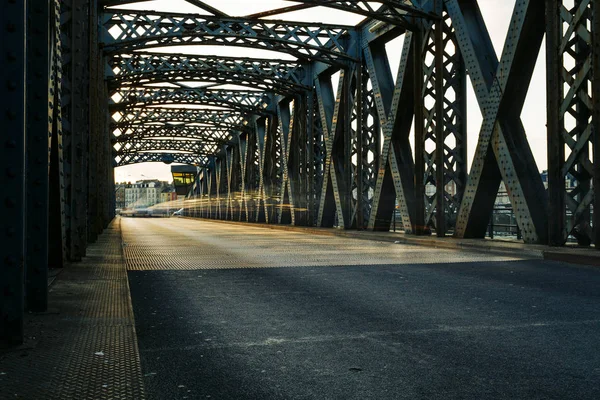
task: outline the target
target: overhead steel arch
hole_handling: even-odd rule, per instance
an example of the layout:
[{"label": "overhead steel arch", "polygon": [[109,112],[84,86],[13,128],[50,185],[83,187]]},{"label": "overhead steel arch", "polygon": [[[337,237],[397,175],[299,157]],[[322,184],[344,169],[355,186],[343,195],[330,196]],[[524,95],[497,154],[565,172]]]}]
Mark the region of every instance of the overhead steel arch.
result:
[{"label": "overhead steel arch", "polygon": [[127,109],[169,104],[176,105],[195,105],[221,107],[257,115],[267,115],[272,113],[269,107],[273,97],[261,91],[245,90],[227,90],[181,87],[131,87],[127,86],[118,88],[113,94],[118,96],[118,103],[111,99],[109,106],[110,111],[122,111]]},{"label": "overhead steel arch", "polygon": [[126,143],[135,140],[161,138],[174,138],[202,140],[214,143],[227,143],[230,139],[232,131],[228,128],[216,127],[193,127],[185,126],[166,126],[156,127],[136,126],[128,129],[112,139],[113,144],[120,143]]},{"label": "overhead steel arch", "polygon": [[154,152],[158,151],[181,152],[202,155],[208,155],[213,154],[219,149],[219,144],[217,143],[200,140],[176,140],[154,139],[136,139],[123,144],[116,152],[116,156],[122,156],[138,152]]},{"label": "overhead steel arch", "polygon": [[414,30],[418,27],[415,19],[422,18],[436,20],[440,17],[423,9],[412,4],[414,3],[400,0],[382,0],[378,1],[348,0],[343,1],[327,0],[293,0],[304,4],[296,7],[300,8],[321,6],[336,9],[353,13],[374,19],[383,22],[402,27],[408,30]]},{"label": "overhead steel arch", "polygon": [[171,153],[149,152],[135,152],[137,153],[126,154],[115,158],[114,166],[116,167],[134,164],[150,162],[157,162],[169,164],[173,163],[177,163],[201,166],[209,166],[209,156],[205,155],[186,153]]},{"label": "overhead steel arch", "polygon": [[147,108],[133,109],[116,113],[121,117],[117,120],[114,116],[110,128],[117,129],[123,129],[138,125],[145,125],[150,127],[153,123],[157,126],[182,123],[225,127],[236,130],[245,130],[249,129],[247,119],[241,114],[229,111],[217,110],[182,109],[170,108],[151,108]]},{"label": "overhead steel arch", "polygon": [[348,53],[350,37],[356,35],[355,26],[329,25],[273,20],[252,20],[176,13],[130,10],[105,10],[102,17],[103,32],[102,43],[105,53],[114,54],[159,47],[187,45],[219,45],[249,47],[275,51],[289,54],[304,62],[319,61],[331,64],[338,64],[358,59]]},{"label": "overhead steel arch", "polygon": [[120,87],[161,82],[194,81],[215,82],[252,87],[270,91],[287,93],[295,91],[307,90],[309,88],[302,84],[305,74],[304,68],[296,62],[272,59],[262,59],[199,55],[151,53],[144,53],[139,52],[131,54],[121,54],[115,55],[108,60],[112,73],[106,76],[110,91]]}]

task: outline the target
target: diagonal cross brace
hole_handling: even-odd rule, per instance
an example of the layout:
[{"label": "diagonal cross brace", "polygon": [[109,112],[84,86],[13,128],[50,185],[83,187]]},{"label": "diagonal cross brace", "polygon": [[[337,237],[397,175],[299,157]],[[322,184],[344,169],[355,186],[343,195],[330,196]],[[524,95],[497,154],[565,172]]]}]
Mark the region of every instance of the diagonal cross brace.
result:
[{"label": "diagonal cross brace", "polygon": [[456,237],[483,237],[491,214],[500,181],[504,179],[511,202],[525,241],[529,243],[543,243],[547,241],[546,195],[520,119],[520,114],[544,33],[544,4],[539,1],[517,0],[501,60],[498,61],[476,0],[448,0],[445,4],[457,33],[459,45],[467,66],[484,119],[479,136],[477,148],[457,220]]},{"label": "diagonal cross brace", "polygon": [[398,199],[402,221],[406,232],[412,231],[414,223],[414,163],[408,138],[413,111],[412,57],[414,53],[412,33],[407,33],[404,40],[400,64],[395,85],[393,81],[384,46],[375,47],[371,45],[365,49],[365,59],[372,83],[376,106],[384,139],[380,157],[378,174],[373,199],[373,206],[368,226],[369,230],[389,230],[392,214],[394,210],[396,198]]}]

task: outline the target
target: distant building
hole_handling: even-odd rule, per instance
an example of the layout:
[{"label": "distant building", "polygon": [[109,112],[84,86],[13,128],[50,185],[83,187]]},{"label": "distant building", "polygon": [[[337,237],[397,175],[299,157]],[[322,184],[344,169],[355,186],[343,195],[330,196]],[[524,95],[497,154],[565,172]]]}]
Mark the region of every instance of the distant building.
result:
[{"label": "distant building", "polygon": [[161,202],[162,200],[161,196],[165,187],[168,187],[168,183],[157,180],[142,180],[132,184],[127,184],[125,188],[125,207],[130,208],[142,208],[149,207]]},{"label": "distant building", "polygon": [[116,184],[115,185],[115,207],[118,209],[122,209],[126,207],[125,191],[128,184],[124,183],[118,183]]},{"label": "distant building", "polygon": [[161,203],[177,200],[177,194],[174,189],[173,187],[165,187],[162,192],[160,196],[161,196]]}]

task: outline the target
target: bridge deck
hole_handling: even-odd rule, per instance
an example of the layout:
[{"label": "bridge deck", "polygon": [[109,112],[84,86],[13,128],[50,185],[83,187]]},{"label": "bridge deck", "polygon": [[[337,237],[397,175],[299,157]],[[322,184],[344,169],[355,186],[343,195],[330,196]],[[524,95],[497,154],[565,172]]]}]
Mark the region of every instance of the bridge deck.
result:
[{"label": "bridge deck", "polygon": [[540,260],[526,260],[485,254],[316,235],[213,222],[173,219],[124,219],[123,234],[143,370],[147,392],[152,398],[163,399],[176,393],[193,398],[241,399],[276,399],[557,398],[597,398],[600,394],[600,353],[589,351],[600,341],[600,271]]},{"label": "bridge deck", "polygon": [[[600,338],[600,269],[547,261],[425,247],[185,219],[147,219],[123,218],[104,234],[83,264],[60,274],[51,291],[56,309],[49,315],[31,316],[35,329],[57,332],[28,342],[23,349],[0,355],[0,399],[7,393],[19,394],[15,398],[46,398],[253,399],[463,399],[524,398],[593,399],[600,398],[600,353],[596,351]],[[119,226],[122,230],[124,263],[117,250]],[[128,278],[133,309],[132,315],[127,290],[122,290]],[[142,376],[146,394],[139,384]]]}]

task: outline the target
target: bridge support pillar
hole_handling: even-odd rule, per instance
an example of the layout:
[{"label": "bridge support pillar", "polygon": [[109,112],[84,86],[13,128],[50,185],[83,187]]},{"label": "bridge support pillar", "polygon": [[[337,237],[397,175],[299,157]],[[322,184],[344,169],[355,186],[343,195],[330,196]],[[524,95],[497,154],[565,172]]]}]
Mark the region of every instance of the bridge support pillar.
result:
[{"label": "bridge support pillar", "polygon": [[0,346],[20,344],[23,340],[24,276],[23,268],[25,243],[24,239],[25,213],[24,195],[25,187],[25,51],[25,28],[26,10],[25,1],[4,2],[0,19],[0,28],[2,32],[2,40],[0,44],[0,56],[3,62],[0,72],[0,122],[2,142],[0,153],[0,186],[2,190],[0,205],[0,219],[2,223],[2,229],[0,245]]},{"label": "bridge support pillar", "polygon": [[50,2],[27,0],[27,74],[26,147],[26,195],[26,244],[25,275],[26,309],[36,312],[46,311],[48,302],[48,263],[49,169],[52,128],[52,110],[49,106],[49,95],[54,82],[50,68],[50,32]]}]

